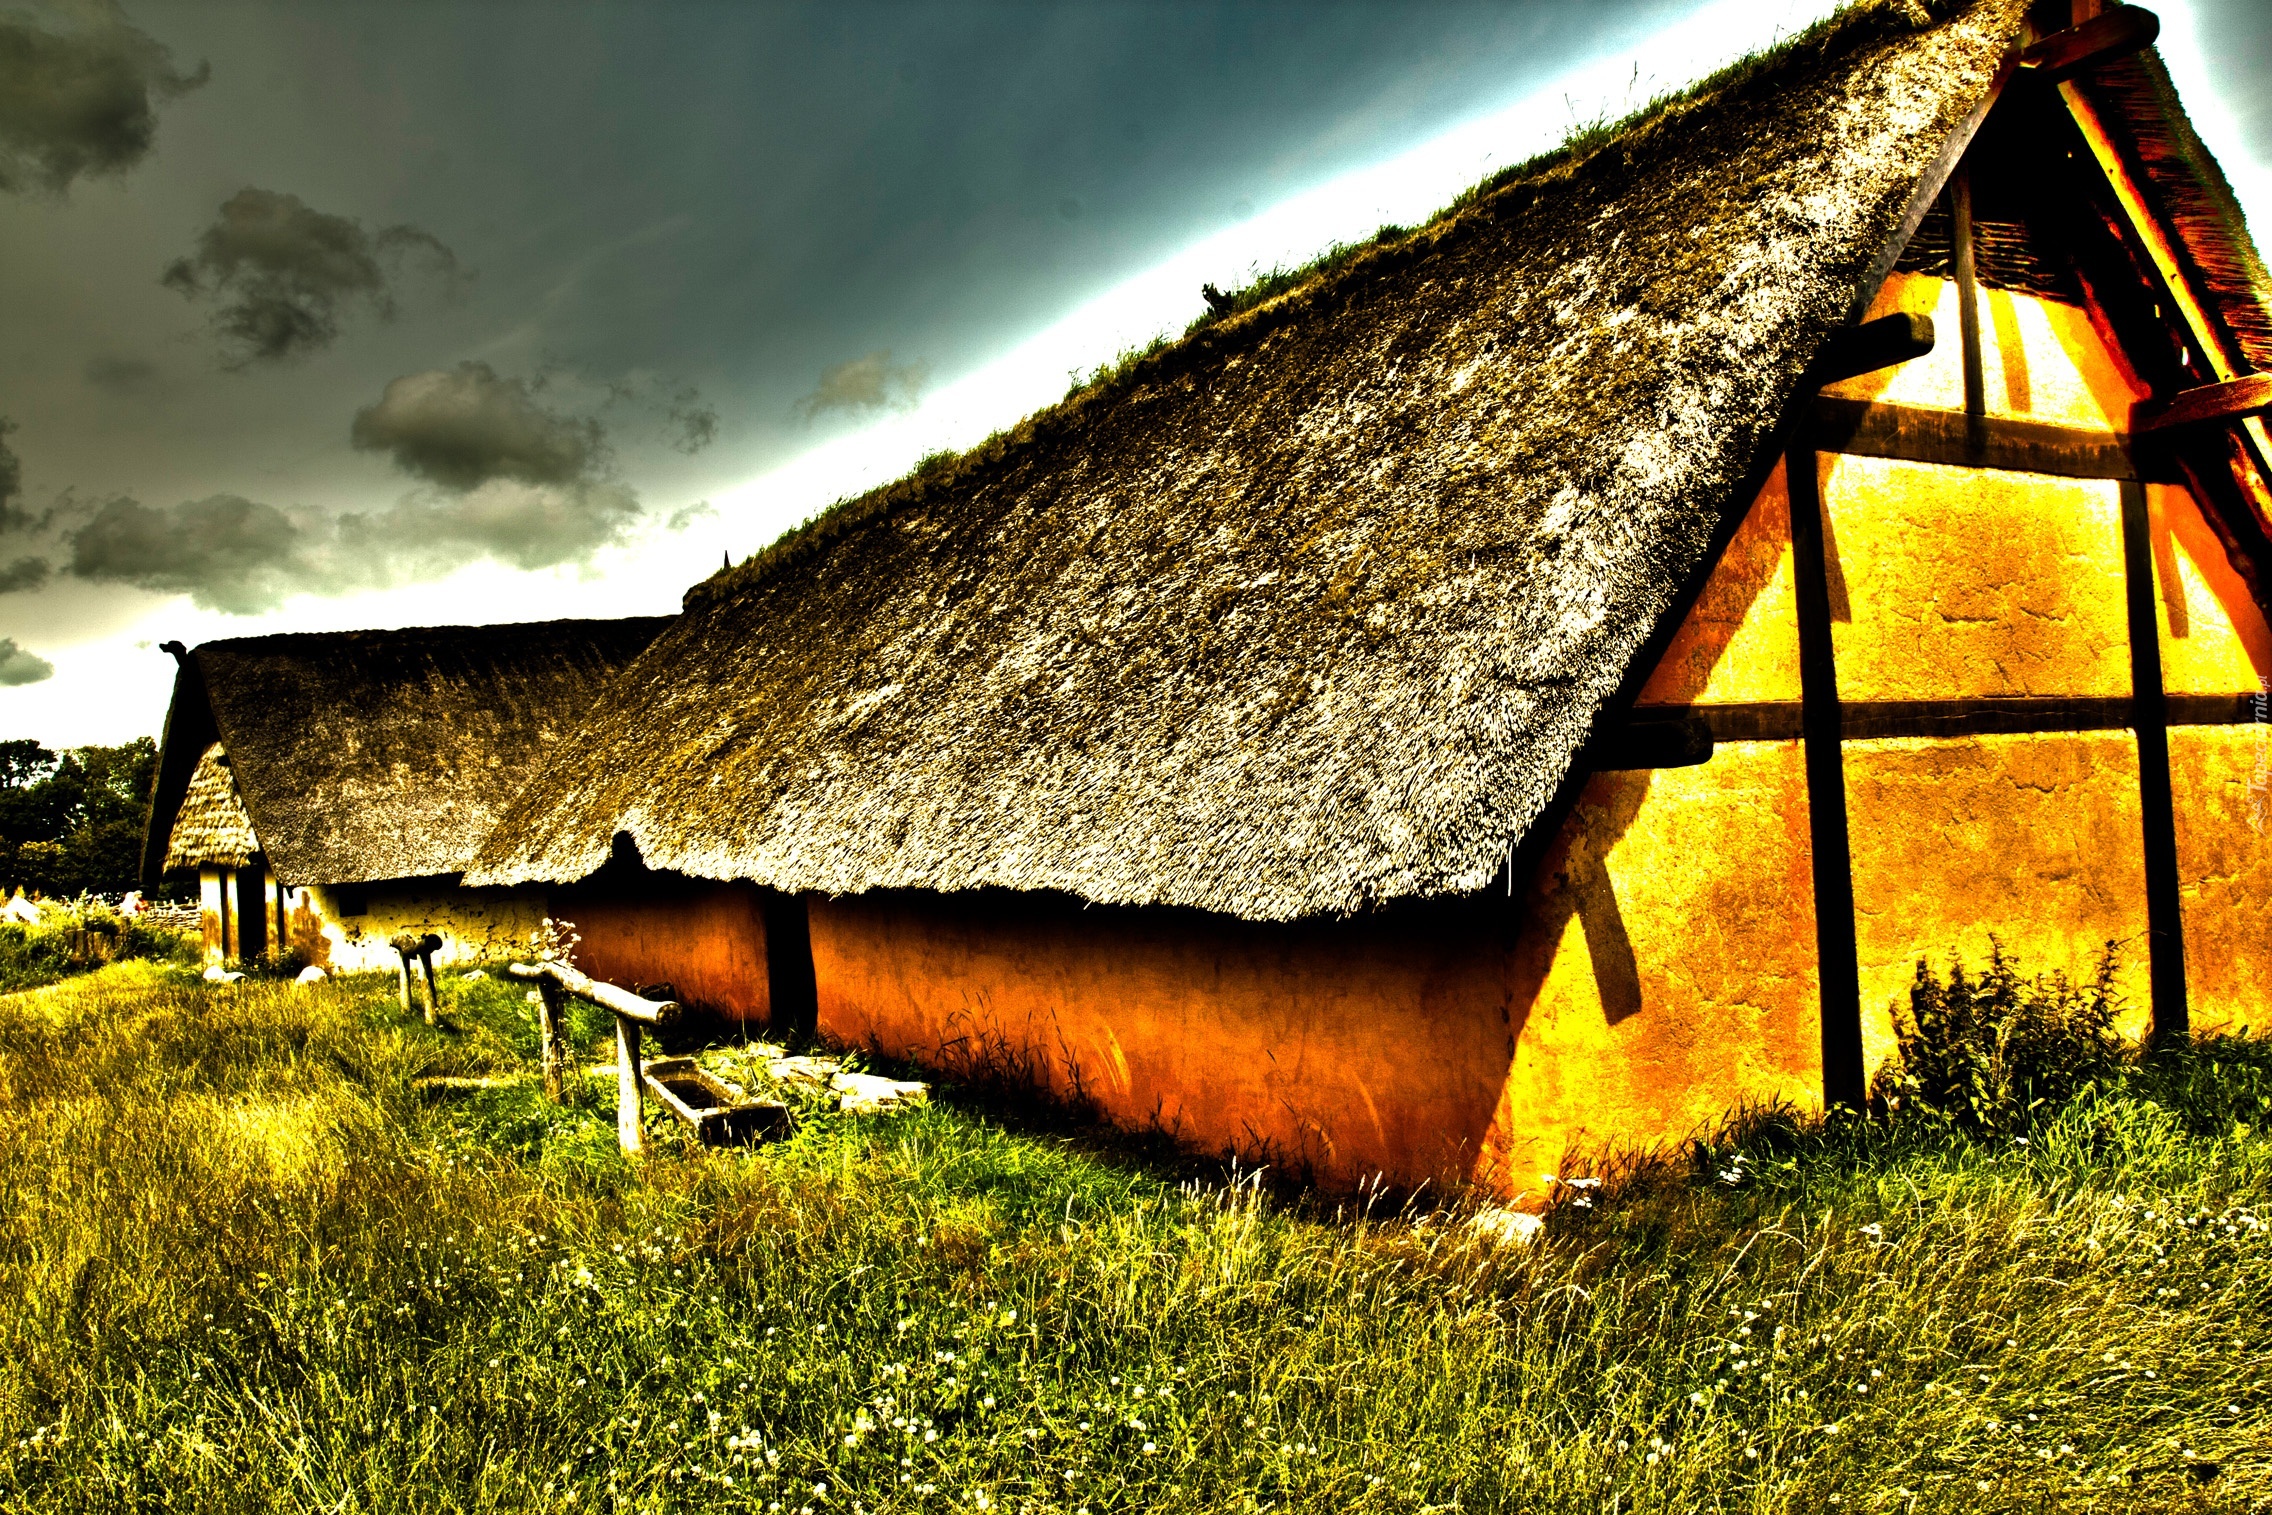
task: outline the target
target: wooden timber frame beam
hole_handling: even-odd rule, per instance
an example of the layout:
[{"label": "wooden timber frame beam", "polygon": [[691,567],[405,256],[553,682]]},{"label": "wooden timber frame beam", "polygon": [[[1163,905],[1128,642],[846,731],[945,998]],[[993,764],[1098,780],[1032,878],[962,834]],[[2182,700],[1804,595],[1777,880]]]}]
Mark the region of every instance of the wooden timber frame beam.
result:
[{"label": "wooden timber frame beam", "polygon": [[618,1133],[620,1149],[635,1156],[643,1149],[641,1054],[644,1028],[669,1026],[681,1011],[676,1000],[651,1001],[616,985],[592,979],[569,964],[546,958],[534,964],[512,963],[507,968],[512,977],[536,982],[541,1002],[540,1026],[547,1098],[561,1102],[565,1042],[562,1023],[563,1000],[572,996],[610,1011],[615,1021],[618,1082]]},{"label": "wooden timber frame beam", "polygon": [[2167,731],[2169,711],[2163,683],[2147,492],[2142,482],[2125,481],[2120,484],[2128,636],[2132,679],[2133,727],[2138,753],[2148,933],[2151,1040],[2158,1045],[2183,1044],[2190,1036],[2183,932],[2181,883],[2176,848],[2173,792]]},{"label": "wooden timber frame beam", "polygon": [[2161,23],[2154,13],[2138,6],[2120,5],[2082,23],[2051,33],[2022,51],[2017,62],[2022,74],[2050,84],[2063,82],[2099,66],[2153,46],[2158,37]]},{"label": "wooden timber frame beam", "polygon": [[2133,410],[2132,434],[2149,434],[2183,428],[2237,421],[2272,410],[2272,375],[2248,374],[2216,383],[2182,390],[2166,399],[2141,403]]},{"label": "wooden timber frame beam", "polygon": [[[2128,248],[2156,318],[2175,323],[2186,337],[2177,368],[2206,371],[2211,383],[2178,388],[2134,409],[2131,432],[2166,444],[2184,441],[2187,428],[2231,424],[2230,482],[2246,513],[2272,489],[2272,439],[2262,418],[2272,384],[2246,372],[2232,341],[2195,287],[2170,230],[2154,209],[2129,159],[2074,78],[2088,68],[2150,45],[2159,26],[2147,12],[2122,5],[2036,44],[2039,50],[2063,39],[2072,57],[2044,70],[2113,201],[2107,229]],[[2163,685],[2147,490],[2142,479],[2120,482],[2126,591],[2147,909],[2152,1044],[2183,1043],[2191,1034],[2167,729],[2172,711]],[[2221,496],[2186,447],[2174,450],[2192,489],[2214,520]]]}]

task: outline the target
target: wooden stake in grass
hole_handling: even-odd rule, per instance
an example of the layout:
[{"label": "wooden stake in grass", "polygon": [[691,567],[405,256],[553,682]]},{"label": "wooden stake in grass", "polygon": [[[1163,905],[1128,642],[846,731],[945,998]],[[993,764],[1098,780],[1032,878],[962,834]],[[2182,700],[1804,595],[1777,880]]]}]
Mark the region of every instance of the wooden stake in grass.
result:
[{"label": "wooden stake in grass", "polygon": [[399,985],[402,1008],[406,1014],[413,1008],[412,967],[414,959],[423,970],[426,1002],[424,1014],[425,1023],[430,1026],[437,1023],[439,1004],[437,983],[431,954],[442,946],[441,937],[431,933],[420,935],[405,933],[389,937],[389,943],[400,955]]},{"label": "wooden stake in grass", "polygon": [[549,978],[540,978],[538,983],[541,1062],[545,1095],[552,1104],[564,1103],[563,1068],[565,1052],[564,1039],[564,996],[558,985]]},{"label": "wooden stake in grass", "polygon": [[[649,1001],[617,985],[596,981],[567,964],[547,959],[535,964],[513,963],[507,966],[512,977],[538,982],[541,994],[551,991],[581,999],[610,1011],[615,1016],[619,1094],[618,1133],[622,1151],[635,1154],[642,1150],[641,1115],[642,1078],[641,1049],[644,1026],[662,1026],[675,1019],[680,1009],[676,1001]],[[547,1087],[550,1092],[554,1075],[548,1059]]]}]

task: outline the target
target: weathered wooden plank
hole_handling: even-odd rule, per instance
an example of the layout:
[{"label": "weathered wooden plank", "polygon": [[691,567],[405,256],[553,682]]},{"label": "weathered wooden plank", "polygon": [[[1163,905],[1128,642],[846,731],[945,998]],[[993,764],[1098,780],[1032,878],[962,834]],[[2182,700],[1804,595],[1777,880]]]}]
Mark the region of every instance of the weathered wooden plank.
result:
[{"label": "weathered wooden plank", "polygon": [[547,959],[536,964],[512,963],[507,970],[513,977],[535,981],[550,980],[566,993],[607,1009],[619,1017],[650,1025],[665,1025],[676,1016],[680,1006],[673,1000],[655,1001],[645,999],[617,985],[595,980],[570,965]]},{"label": "weathered wooden plank", "polygon": [[2055,84],[2154,45],[2161,25],[2156,14],[2138,6],[2119,5],[2084,23],[2052,33],[2021,52],[2018,62],[2023,76]]},{"label": "weathered wooden plank", "polygon": [[2177,467],[2157,449],[2136,449],[2127,434],[2100,432],[1994,417],[1969,418],[1961,412],[1877,403],[1825,396],[1813,403],[1811,441],[1822,451],[1916,462],[2090,479],[2183,482]]},{"label": "weathered wooden plank", "polygon": [[1979,321],[1979,302],[1974,249],[1972,202],[1969,169],[1961,164],[1950,180],[1953,273],[1958,295],[1962,377],[1969,436],[1977,438],[1986,413],[1983,355]]},{"label": "weathered wooden plank", "polygon": [[387,943],[398,953],[400,964],[399,987],[402,1007],[407,1014],[413,1007],[413,963],[422,967],[425,987],[424,1021],[429,1026],[437,1024],[439,1007],[438,987],[431,956],[442,944],[442,938],[432,933],[419,934],[401,933],[390,937]]},{"label": "weathered wooden plank", "polygon": [[2142,435],[2188,426],[2226,422],[2272,410],[2272,374],[2250,374],[2222,382],[2186,389],[2165,400],[2145,402],[2135,408],[2132,423],[2133,434]]}]

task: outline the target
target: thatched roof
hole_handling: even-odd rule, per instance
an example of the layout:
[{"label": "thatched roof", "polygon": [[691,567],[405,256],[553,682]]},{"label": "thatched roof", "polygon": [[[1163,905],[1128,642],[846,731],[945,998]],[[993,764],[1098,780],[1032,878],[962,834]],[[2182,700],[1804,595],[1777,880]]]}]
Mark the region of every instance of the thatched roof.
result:
[{"label": "thatched roof", "polygon": [[2020,25],[2018,0],[1980,0],[1939,24],[1915,1],[1866,7],[1570,159],[1477,196],[1456,213],[1194,336],[972,454],[855,503],[689,594],[684,615],[626,674],[566,759],[514,803],[468,880],[575,879],[601,866],[622,831],[655,868],[818,891],[1001,886],[1280,920],[1481,889],[1582,776],[1582,752],[1760,484],[1806,365],[1876,287],[1948,167],[1935,159],[1986,95]]},{"label": "thatched roof", "polygon": [[166,871],[210,865],[234,868],[246,865],[260,848],[245,807],[237,792],[228,757],[219,742],[209,743],[199,757],[172,826],[163,865]]},{"label": "thatched roof", "polygon": [[[268,636],[208,642],[185,655],[177,675],[144,853],[146,878],[172,865],[169,844],[211,790],[199,788],[209,768],[228,776],[271,867],[289,884],[339,883],[460,873],[513,794],[573,731],[608,682],[670,623],[666,617]],[[216,747],[226,753],[227,769],[208,761]]]}]

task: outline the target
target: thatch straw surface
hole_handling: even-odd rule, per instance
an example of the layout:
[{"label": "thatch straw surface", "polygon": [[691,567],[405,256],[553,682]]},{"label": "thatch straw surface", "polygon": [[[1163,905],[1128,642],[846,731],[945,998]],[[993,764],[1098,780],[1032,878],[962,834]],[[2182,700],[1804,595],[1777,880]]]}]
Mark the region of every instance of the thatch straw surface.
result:
[{"label": "thatch straw surface", "polygon": [[2016,0],[1983,0],[1936,24],[1921,3],[1874,6],[1612,139],[1142,362],[1127,379],[1029,422],[1009,437],[852,505],[688,595],[686,613],[620,681],[574,753],[529,787],[484,848],[467,881],[571,880],[601,867],[619,830],[653,867],[803,890],[1019,888],[1280,920],[1481,889],[1574,780],[1583,748],[1758,481],[1806,365],[1881,278],[1954,130],[1983,99],[2020,23]]},{"label": "thatch straw surface", "polygon": [[245,866],[259,849],[250,819],[237,792],[229,761],[220,743],[210,743],[199,757],[185,796],[173,821],[164,866],[168,870],[209,865],[233,868]]},{"label": "thatch straw surface", "polygon": [[208,743],[222,746],[259,845],[280,877],[290,884],[342,883],[458,873],[514,794],[572,733],[610,681],[669,624],[667,617],[269,636],[209,642],[188,653],[180,670],[164,743],[145,863],[188,806]]}]

